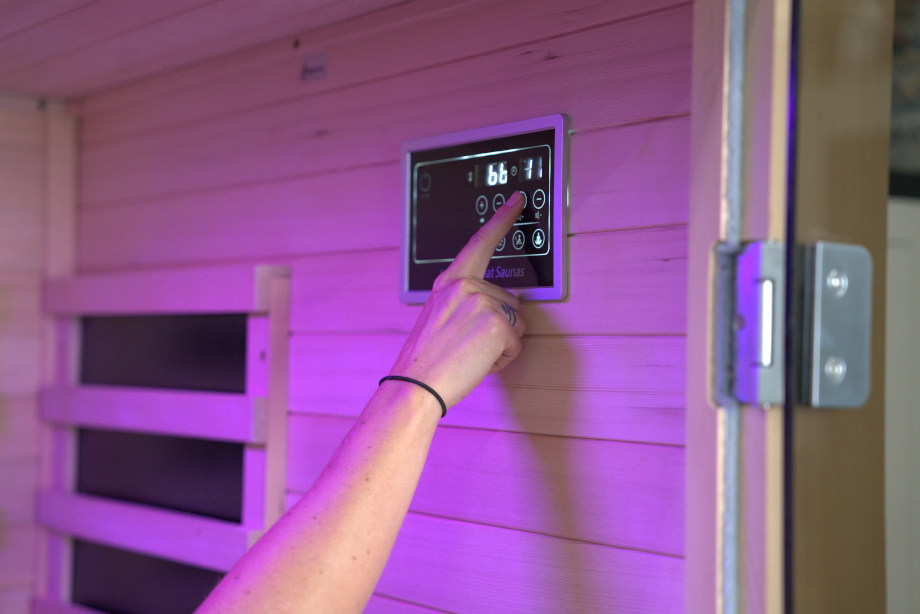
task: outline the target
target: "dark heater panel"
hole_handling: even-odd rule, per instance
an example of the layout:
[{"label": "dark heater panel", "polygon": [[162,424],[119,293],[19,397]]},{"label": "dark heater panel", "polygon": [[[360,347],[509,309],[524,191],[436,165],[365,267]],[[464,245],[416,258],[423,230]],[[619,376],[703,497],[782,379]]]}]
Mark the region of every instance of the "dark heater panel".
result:
[{"label": "dark heater panel", "polygon": [[78,540],[73,541],[73,574],[72,599],[74,603],[112,614],[179,614],[192,613],[224,575],[214,571]]},{"label": "dark heater panel", "polygon": [[77,488],[80,493],[134,502],[236,522],[241,522],[243,479],[243,445],[237,443],[80,428],[78,437]]},{"label": "dark heater panel", "polygon": [[247,319],[245,314],[159,315],[88,317],[82,318],[81,383],[93,384],[241,393],[245,392]]}]

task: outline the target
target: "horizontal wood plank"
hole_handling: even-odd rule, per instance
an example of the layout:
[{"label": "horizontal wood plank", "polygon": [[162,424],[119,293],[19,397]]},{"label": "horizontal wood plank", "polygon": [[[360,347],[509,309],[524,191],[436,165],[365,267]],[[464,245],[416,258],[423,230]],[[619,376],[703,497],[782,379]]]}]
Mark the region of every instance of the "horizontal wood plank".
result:
[{"label": "horizontal wood plank", "polygon": [[150,270],[87,275],[52,279],[46,282],[44,289],[44,308],[46,313],[64,316],[120,314],[185,313],[265,313],[269,306],[268,288],[271,277],[288,275],[286,268],[251,265],[224,265],[168,270]]},{"label": "horizontal wood plank", "polygon": [[41,270],[43,260],[42,247],[42,212],[40,208],[29,209],[8,207],[0,198],[0,268],[12,272],[28,272],[38,274]]},{"label": "horizontal wood plank", "polygon": [[33,607],[32,614],[105,614],[97,610],[74,604],[51,600],[52,599],[38,598],[33,603]]},{"label": "horizontal wood plank", "polygon": [[36,546],[38,535],[37,529],[29,525],[20,525],[16,526],[0,526],[0,588],[28,586],[33,581],[33,576]]},{"label": "horizontal wood plank", "polygon": [[15,145],[4,143],[0,134],[0,176],[3,182],[0,188],[0,201],[3,205],[2,209],[27,209],[39,211],[43,202],[44,157],[41,143],[26,145]]},{"label": "horizontal wood plank", "polygon": [[58,96],[71,97],[115,86],[180,66],[184,66],[342,19],[386,6],[399,0],[353,0],[345,3],[332,0],[275,0],[267,5],[233,0],[173,0],[154,3],[157,7],[126,11],[118,0],[101,0],[87,3],[85,9],[51,21],[50,25],[20,36],[12,35],[0,49],[0,53],[13,56],[12,60],[0,64],[5,67],[1,80],[5,88],[39,94],[52,93]]},{"label": "horizontal wood plank", "polygon": [[50,423],[87,427],[249,443],[264,443],[266,432],[266,399],[262,397],[225,393],[136,389],[121,387],[91,386],[57,387],[44,388],[41,394],[41,417]]},{"label": "horizontal wood plank", "polygon": [[[565,18],[561,20],[558,0],[530,0],[523,11],[519,0],[487,1],[427,0],[411,6],[400,6],[297,36],[295,46],[289,38],[207,63],[153,78],[89,98],[77,107],[83,119],[86,145],[225,114],[281,100],[306,97],[433,66],[442,66],[470,55],[556,37],[678,4],[683,0],[621,0],[613,2],[566,1]],[[297,78],[304,63],[321,51],[325,51],[328,67],[325,77],[304,82]]]},{"label": "horizontal wood plank", "polygon": [[414,604],[401,600],[374,594],[370,599],[364,610],[364,614],[433,614],[437,612],[443,612],[443,610],[434,609]]},{"label": "horizontal wood plank", "polygon": [[[403,190],[399,164],[392,162],[377,166],[199,192],[114,207],[89,209],[80,216],[80,265],[85,271],[95,268],[185,264],[231,258],[282,258],[311,253],[398,246],[401,231]],[[686,210],[689,122],[686,116],[652,123],[598,131],[572,137],[570,233],[578,233],[686,223]]]},{"label": "horizontal wood plank", "polygon": [[0,526],[28,525],[33,521],[34,513],[34,501],[38,474],[39,462],[37,457],[0,458],[0,516]]},{"label": "horizontal wood plank", "polygon": [[37,271],[33,274],[13,274],[0,270],[0,328],[5,332],[30,333],[40,333],[42,328],[41,301],[41,279]]},{"label": "horizontal wood plank", "polygon": [[227,571],[254,541],[256,534],[237,524],[208,518],[96,497],[58,492],[43,492],[38,495],[37,516],[39,522],[53,531],[111,546],[219,571]]},{"label": "horizontal wood plank", "polygon": [[[117,0],[85,1],[76,3],[72,0],[65,0],[54,12],[45,11],[46,17],[17,32],[9,32],[0,39],[0,75],[35,66],[73,52],[78,52],[98,37],[104,40],[182,13],[195,6],[210,3],[206,0],[165,0],[129,11],[122,10]],[[62,36],[62,28],[58,23],[66,23],[71,32],[83,32],[84,36]],[[28,18],[15,13],[9,19],[19,19],[25,22]],[[33,21],[38,11],[33,8]],[[69,3],[71,10],[64,10]]]},{"label": "horizontal wood plank", "polygon": [[0,97],[0,147],[8,147],[6,146],[37,148],[42,146],[44,142],[44,134],[43,130],[44,116],[39,112],[35,101],[15,99],[7,100]]},{"label": "horizontal wood plank", "polygon": [[0,612],[7,614],[31,614],[31,587],[27,586],[22,587],[16,587],[0,588]]},{"label": "horizontal wood plank", "polygon": [[414,137],[556,112],[569,113],[576,132],[688,113],[689,101],[690,6],[681,7],[531,45],[510,48],[426,70],[415,71],[302,100],[281,103],[144,136],[82,149],[81,199],[85,204],[115,201],[312,174],[397,160],[401,142]]},{"label": "horizontal wood plank", "polygon": [[[461,426],[558,435],[671,444],[683,443],[684,342],[681,337],[525,337],[525,346],[518,359],[497,375],[492,375],[447,414],[446,423]],[[388,372],[405,338],[401,335],[295,335],[291,343],[290,407],[293,412],[356,417],[375,389],[379,378]]]},{"label": "horizontal wood plank", "polygon": [[419,604],[430,604],[440,609],[458,612],[502,612],[557,613],[561,612],[650,613],[672,614],[682,611],[683,561],[675,557],[621,549],[500,528],[414,514],[409,514],[377,588],[378,594],[395,596]]},{"label": "horizontal wood plank", "polygon": [[[523,312],[530,334],[683,334],[685,330],[684,305],[673,298],[682,296],[686,288],[686,228],[679,227],[578,235],[570,238],[570,277],[568,298],[561,302],[536,302],[524,305]],[[399,255],[396,249],[321,255],[297,260],[292,267],[292,302],[291,329],[296,332],[342,332],[355,331],[408,332],[421,310],[416,306],[406,306],[399,301]]]},{"label": "horizontal wood plank", "polygon": [[[417,512],[601,544],[678,555],[683,553],[683,448],[676,447],[443,427],[436,432],[424,471],[410,509]],[[294,415],[290,424],[289,489],[304,493],[312,484],[351,425],[352,419]]]},{"label": "horizontal wood plank", "polygon": [[0,459],[15,458],[26,456],[37,456],[39,448],[38,443],[39,431],[37,394],[32,393],[22,396],[0,395]]},{"label": "horizontal wood plank", "polygon": [[0,395],[19,396],[25,396],[33,394],[37,391],[40,383],[41,347],[41,336],[37,333],[8,333],[0,332]]}]

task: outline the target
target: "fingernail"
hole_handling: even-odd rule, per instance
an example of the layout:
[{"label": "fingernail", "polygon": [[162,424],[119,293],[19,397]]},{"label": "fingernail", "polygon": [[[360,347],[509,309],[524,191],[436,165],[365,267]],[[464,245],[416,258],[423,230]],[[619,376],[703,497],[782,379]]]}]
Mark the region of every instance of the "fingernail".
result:
[{"label": "fingernail", "polygon": [[522,192],[518,191],[513,193],[506,203],[506,206],[513,207],[519,204],[523,197]]}]

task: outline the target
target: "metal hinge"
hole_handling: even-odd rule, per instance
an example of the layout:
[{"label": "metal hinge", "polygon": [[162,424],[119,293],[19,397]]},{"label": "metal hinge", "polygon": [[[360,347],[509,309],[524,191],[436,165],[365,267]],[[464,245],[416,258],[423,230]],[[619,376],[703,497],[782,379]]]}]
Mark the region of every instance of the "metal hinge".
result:
[{"label": "metal hinge", "polygon": [[[784,403],[788,394],[797,404],[820,408],[852,408],[862,406],[868,399],[870,384],[872,261],[869,251],[860,246],[821,242],[792,250],[795,261],[792,291],[787,286],[787,245],[775,242],[754,242],[743,245],[735,257],[735,279],[732,364],[728,366],[731,395],[737,402],[766,406]],[[787,391],[787,373],[797,374],[791,377]],[[787,312],[792,320],[786,321]]]}]

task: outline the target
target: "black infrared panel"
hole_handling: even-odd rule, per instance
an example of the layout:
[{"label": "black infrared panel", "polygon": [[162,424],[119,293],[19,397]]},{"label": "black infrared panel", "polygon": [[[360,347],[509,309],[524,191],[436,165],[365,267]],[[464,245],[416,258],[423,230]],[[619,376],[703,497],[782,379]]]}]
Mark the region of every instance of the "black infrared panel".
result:
[{"label": "black infrared panel", "polygon": [[77,490],[82,493],[134,502],[236,522],[242,521],[243,445],[238,443],[92,429],[79,429]]},{"label": "black infrared panel", "polygon": [[245,393],[247,318],[245,314],[196,314],[192,315],[160,315],[85,317],[82,322],[81,365],[80,382],[92,384]]},{"label": "black infrared panel", "polygon": [[192,613],[222,577],[222,573],[214,571],[79,540],[73,540],[73,574],[72,599],[74,603],[112,614],[179,614]]}]

